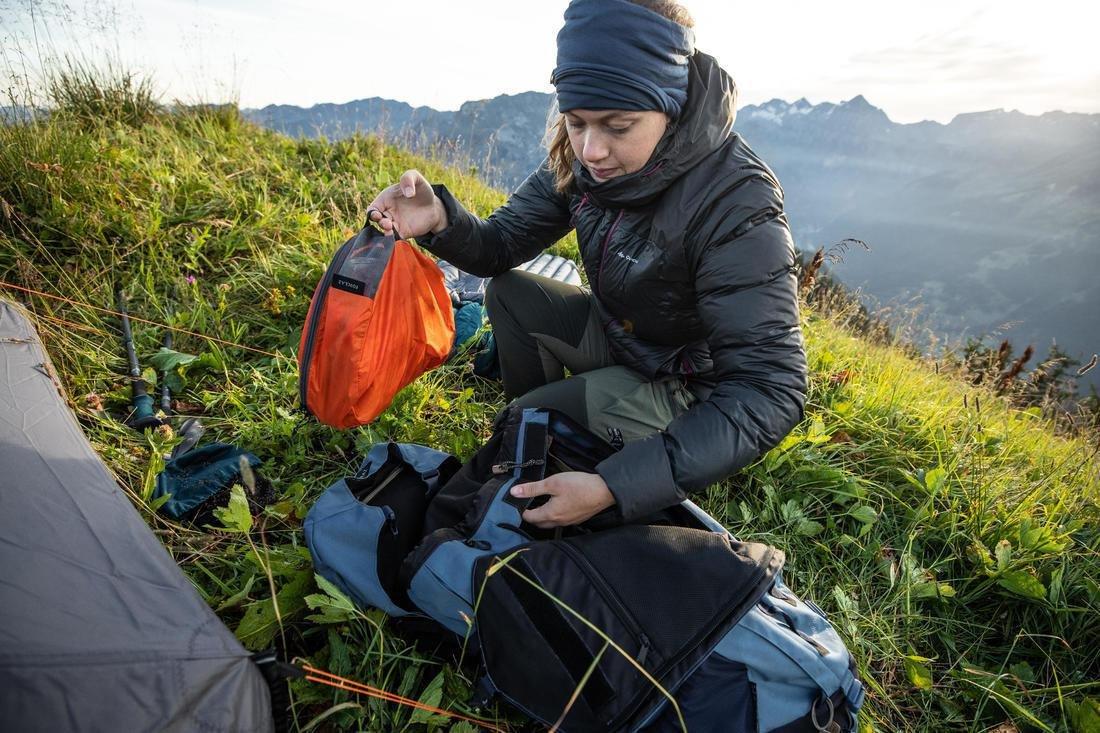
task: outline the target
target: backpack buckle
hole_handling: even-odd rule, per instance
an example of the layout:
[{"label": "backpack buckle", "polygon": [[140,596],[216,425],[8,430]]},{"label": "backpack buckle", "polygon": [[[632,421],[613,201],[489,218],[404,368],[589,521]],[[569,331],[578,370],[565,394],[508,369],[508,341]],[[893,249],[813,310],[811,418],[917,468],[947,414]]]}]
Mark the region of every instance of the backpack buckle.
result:
[{"label": "backpack buckle", "polygon": [[624,444],[624,439],[621,431],[619,428],[611,427],[607,427],[607,431],[609,435],[609,443],[615,450],[619,450],[623,448]]},{"label": "backpack buckle", "polygon": [[488,706],[496,694],[496,688],[487,675],[482,675],[476,684],[473,693],[466,704],[473,709],[482,709]]}]

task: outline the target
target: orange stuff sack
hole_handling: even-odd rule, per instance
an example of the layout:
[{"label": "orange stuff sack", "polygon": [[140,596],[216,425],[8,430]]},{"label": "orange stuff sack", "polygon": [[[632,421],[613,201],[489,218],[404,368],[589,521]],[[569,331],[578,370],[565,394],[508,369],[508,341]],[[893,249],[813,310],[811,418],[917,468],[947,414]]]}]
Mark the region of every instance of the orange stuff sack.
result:
[{"label": "orange stuff sack", "polygon": [[455,333],[452,305],[440,270],[431,259],[405,241],[386,236],[369,225],[339,248],[314,293],[299,347],[299,389],[302,408],[321,422],[342,429],[367,424],[388,407],[397,392],[422,374],[444,362],[452,349]]}]

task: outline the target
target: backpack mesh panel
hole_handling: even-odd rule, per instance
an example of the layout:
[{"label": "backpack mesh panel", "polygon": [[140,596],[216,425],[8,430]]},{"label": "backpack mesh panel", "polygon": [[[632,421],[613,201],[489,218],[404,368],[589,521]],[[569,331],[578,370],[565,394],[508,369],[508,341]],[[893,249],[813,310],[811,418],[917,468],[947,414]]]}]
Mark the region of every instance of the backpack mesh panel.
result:
[{"label": "backpack mesh panel", "polygon": [[757,587],[758,567],[734,551],[727,537],[712,532],[669,526],[629,526],[618,529],[569,539],[613,589],[649,637],[655,648],[666,658],[677,653]]}]

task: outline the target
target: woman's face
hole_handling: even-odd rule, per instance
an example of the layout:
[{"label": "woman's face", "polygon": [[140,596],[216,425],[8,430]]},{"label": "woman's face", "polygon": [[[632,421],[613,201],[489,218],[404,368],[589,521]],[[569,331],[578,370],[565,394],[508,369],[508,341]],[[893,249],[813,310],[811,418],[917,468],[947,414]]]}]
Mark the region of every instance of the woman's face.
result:
[{"label": "woman's face", "polygon": [[574,109],[565,112],[567,132],[576,158],[582,163],[597,182],[638,171],[648,161],[666,129],[669,118],[662,112],[656,111],[608,110],[594,110]]}]

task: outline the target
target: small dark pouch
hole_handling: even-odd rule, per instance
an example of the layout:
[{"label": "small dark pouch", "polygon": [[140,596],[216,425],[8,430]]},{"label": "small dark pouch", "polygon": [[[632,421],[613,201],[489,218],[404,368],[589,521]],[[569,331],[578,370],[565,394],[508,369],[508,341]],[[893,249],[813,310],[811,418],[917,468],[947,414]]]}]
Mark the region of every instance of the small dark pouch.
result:
[{"label": "small dark pouch", "polygon": [[483,559],[475,567],[475,588],[483,588],[476,611],[478,636],[487,673],[495,688],[518,708],[549,726],[561,720],[561,731],[617,731],[625,729],[664,698],[658,688],[637,669],[641,667],[670,693],[770,586],[783,561],[783,553],[764,545],[737,542],[722,534],[676,526],[632,525],[555,540],[533,542],[515,551]]}]

